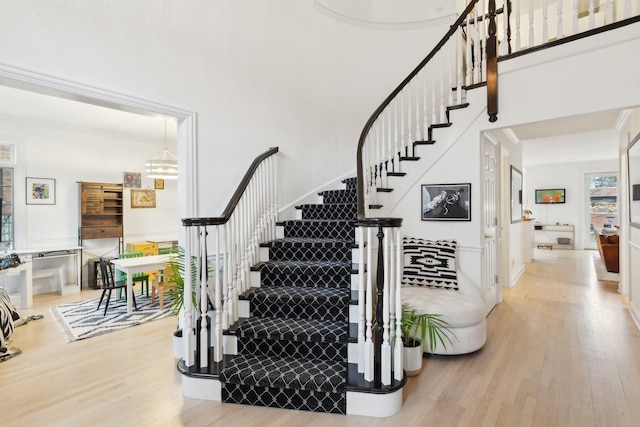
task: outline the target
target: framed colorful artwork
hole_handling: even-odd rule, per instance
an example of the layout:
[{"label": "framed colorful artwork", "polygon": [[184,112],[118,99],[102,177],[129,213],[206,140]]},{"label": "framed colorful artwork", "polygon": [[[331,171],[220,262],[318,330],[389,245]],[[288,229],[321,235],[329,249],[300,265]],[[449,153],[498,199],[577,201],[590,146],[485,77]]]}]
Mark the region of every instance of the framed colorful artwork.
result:
[{"label": "framed colorful artwork", "polygon": [[37,205],[55,205],[56,190],[55,186],[56,182],[55,179],[45,178],[40,178],[26,177],[26,204]]}]

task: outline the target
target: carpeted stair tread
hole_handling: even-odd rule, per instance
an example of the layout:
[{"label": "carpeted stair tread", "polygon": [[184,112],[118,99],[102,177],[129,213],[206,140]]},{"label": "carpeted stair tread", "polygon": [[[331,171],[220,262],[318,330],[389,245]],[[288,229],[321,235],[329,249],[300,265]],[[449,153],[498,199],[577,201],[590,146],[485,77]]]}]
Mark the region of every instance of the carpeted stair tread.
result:
[{"label": "carpeted stair tread", "polygon": [[354,269],[351,260],[347,261],[326,261],[322,260],[300,261],[274,260],[261,263],[251,268],[254,271],[265,271],[272,272],[277,271],[285,273],[308,274],[350,274]]},{"label": "carpeted stair tread", "polygon": [[269,259],[276,261],[341,261],[346,262],[352,260],[352,250],[355,246],[354,240],[344,239],[295,238],[282,238],[266,243],[261,244],[261,247],[265,247],[269,248]]},{"label": "carpeted stair tread", "polygon": [[281,286],[263,286],[253,289],[248,295],[251,306],[251,315],[259,317],[278,317],[290,319],[314,319],[336,321],[348,321],[348,308],[351,295],[350,290],[342,287]]},{"label": "carpeted stair tread", "polygon": [[239,355],[232,359],[225,369],[221,372],[220,379],[222,383],[229,383],[274,388],[310,390],[339,393],[346,391],[346,363],[314,359],[307,360],[285,357],[257,357],[249,355]]},{"label": "carpeted stair tread", "polygon": [[350,297],[350,290],[341,288],[325,288],[285,286],[262,286],[264,287],[254,288],[248,294],[249,299],[256,298],[276,298],[283,302],[292,300],[296,301],[301,300],[308,300],[308,303],[311,304],[320,299],[342,300],[347,299],[347,304]]},{"label": "carpeted stair tread", "polygon": [[314,238],[349,239],[355,240],[355,231],[356,220],[350,220],[313,219],[302,219],[300,220],[293,220],[285,221],[279,224],[284,225],[284,237]]},{"label": "carpeted stair tread", "polygon": [[290,237],[286,238],[280,238],[261,244],[260,247],[273,247],[302,245],[301,246],[325,245],[342,246],[352,248],[356,247],[353,241],[349,239],[318,238],[303,238]]},{"label": "carpeted stair tread", "polygon": [[341,342],[346,343],[348,338],[348,324],[344,322],[327,321],[323,320],[297,319],[267,318],[258,318],[254,317],[246,320],[237,330],[236,334],[241,337],[276,340],[287,340],[303,342]]},{"label": "carpeted stair tread", "polygon": [[354,188],[348,188],[350,189],[338,190],[329,190],[320,192],[319,195],[323,197],[323,203],[333,204],[336,203],[357,203],[357,190]]},{"label": "carpeted stair tread", "polygon": [[324,204],[304,204],[296,207],[301,210],[303,219],[349,219],[353,220],[357,219],[357,203],[336,203],[330,204],[326,203]]}]

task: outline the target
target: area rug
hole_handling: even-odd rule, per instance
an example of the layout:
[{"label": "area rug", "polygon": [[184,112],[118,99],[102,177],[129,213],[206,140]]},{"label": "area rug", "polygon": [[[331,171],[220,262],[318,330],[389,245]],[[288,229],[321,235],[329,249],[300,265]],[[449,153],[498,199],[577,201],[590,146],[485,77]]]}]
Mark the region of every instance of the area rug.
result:
[{"label": "area rug", "polygon": [[[8,347],[6,352],[0,352],[0,362],[3,362],[21,354],[23,352],[19,348],[15,347]],[[21,317],[14,322],[14,328],[24,325],[33,320],[41,319],[45,316],[37,314],[39,315],[32,315],[25,318]],[[15,328],[14,331],[15,334]]]},{"label": "area rug", "polygon": [[9,347],[6,352],[0,353],[0,362],[3,362],[12,358],[20,354],[21,354],[21,350],[19,348],[15,347]]},{"label": "area rug", "polygon": [[126,301],[112,298],[105,316],[103,316],[104,310],[104,302],[97,311],[99,298],[54,306],[50,309],[60,328],[69,342],[89,338],[168,317],[172,315],[170,307],[172,300],[165,297],[164,309],[160,310],[157,299],[153,305],[149,297],[135,296],[138,309],[128,314]]},{"label": "area rug", "polygon": [[600,258],[599,254],[596,250],[596,252],[592,254],[593,262],[596,273],[597,279],[600,281],[605,281],[618,282],[620,281],[620,277],[619,273],[608,272]]}]

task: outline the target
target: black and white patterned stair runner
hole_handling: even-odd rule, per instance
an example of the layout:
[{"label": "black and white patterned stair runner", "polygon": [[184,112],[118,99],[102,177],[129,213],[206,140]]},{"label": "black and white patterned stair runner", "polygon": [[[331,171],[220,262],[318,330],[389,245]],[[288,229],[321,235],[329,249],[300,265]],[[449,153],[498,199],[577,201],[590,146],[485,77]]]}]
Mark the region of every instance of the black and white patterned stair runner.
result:
[{"label": "black and white patterned stair runner", "polygon": [[260,272],[260,287],[253,288],[244,296],[250,300],[251,317],[242,323],[236,330],[238,353],[221,372],[222,396],[224,402],[342,414],[346,414],[347,351],[352,254],[355,238],[356,200],[355,179],[347,179],[347,189],[321,192],[323,204],[299,206],[303,219],[283,222],[285,237],[262,245],[269,248],[269,260],[251,268]]}]

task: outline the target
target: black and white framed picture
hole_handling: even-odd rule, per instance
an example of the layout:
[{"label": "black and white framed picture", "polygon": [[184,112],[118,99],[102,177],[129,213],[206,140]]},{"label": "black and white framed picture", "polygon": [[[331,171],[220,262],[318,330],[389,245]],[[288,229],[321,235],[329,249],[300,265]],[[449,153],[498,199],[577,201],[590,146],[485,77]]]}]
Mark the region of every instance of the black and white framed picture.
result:
[{"label": "black and white framed picture", "polygon": [[422,185],[422,220],[427,221],[471,221],[471,183],[465,183],[463,184],[426,184]]}]

